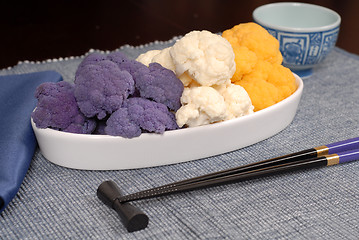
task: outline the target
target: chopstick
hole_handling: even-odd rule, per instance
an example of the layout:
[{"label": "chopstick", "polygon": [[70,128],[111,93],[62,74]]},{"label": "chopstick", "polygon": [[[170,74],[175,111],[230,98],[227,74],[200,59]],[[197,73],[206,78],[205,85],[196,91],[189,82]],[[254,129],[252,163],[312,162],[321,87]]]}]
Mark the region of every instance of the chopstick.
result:
[{"label": "chopstick", "polygon": [[168,184],[150,189],[127,195],[123,195],[121,190],[114,182],[110,180],[102,182],[97,190],[97,195],[100,200],[118,213],[123,223],[129,232],[140,230],[147,227],[149,219],[147,215],[142,211],[129,203],[131,201],[155,197],[212,186],[227,183],[240,181],[260,177],[273,175],[290,171],[320,167],[333,165],[352,161],[359,160],[359,138],[354,138],[343,141],[317,147],[305,150],[295,153],[254,163],[213,173]]},{"label": "chopstick", "polygon": [[166,195],[173,193],[186,191],[237,181],[245,180],[253,178],[271,175],[295,170],[326,166],[357,160],[359,159],[359,137],[316,147],[308,149],[298,152],[278,157],[237,167],[196,177],[164,185],[123,196],[118,196],[117,200],[121,203],[137,200],[144,199]]}]

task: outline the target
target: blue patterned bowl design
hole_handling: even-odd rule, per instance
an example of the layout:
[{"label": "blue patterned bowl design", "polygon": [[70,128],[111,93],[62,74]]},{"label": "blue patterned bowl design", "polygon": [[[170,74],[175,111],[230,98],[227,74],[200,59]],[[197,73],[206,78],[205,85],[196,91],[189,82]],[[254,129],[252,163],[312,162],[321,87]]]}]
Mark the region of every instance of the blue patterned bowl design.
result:
[{"label": "blue patterned bowl design", "polygon": [[254,10],[253,15],[254,21],[266,29],[273,36],[279,41],[280,46],[280,50],[283,56],[283,65],[289,68],[304,78],[302,73],[307,71],[307,74],[311,74],[311,70],[314,66],[323,61],[335,46],[338,36],[341,18],[337,13],[327,8],[312,4],[288,2],[274,3],[261,6]]},{"label": "blue patterned bowl design", "polygon": [[315,65],[321,61],[328,55],[335,45],[336,43],[339,31],[339,27],[328,31],[322,32],[310,32],[296,33],[284,31],[278,31],[274,29],[268,28],[265,27],[271,35],[278,39],[280,43],[280,50],[283,56],[283,64],[291,69],[298,70],[311,68]]}]

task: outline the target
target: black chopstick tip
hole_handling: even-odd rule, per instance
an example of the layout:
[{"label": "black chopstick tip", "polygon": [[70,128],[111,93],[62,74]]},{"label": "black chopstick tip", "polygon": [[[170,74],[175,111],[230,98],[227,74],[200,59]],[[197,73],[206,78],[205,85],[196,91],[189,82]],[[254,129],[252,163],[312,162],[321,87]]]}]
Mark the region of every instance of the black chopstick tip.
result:
[{"label": "black chopstick tip", "polygon": [[132,232],[141,230],[147,227],[149,220],[148,216],[144,212],[127,202],[122,204],[119,200],[123,195],[121,191],[116,184],[112,181],[105,181],[101,183],[97,190],[97,195],[100,200],[109,207],[113,209],[117,212],[126,228],[128,232]]}]

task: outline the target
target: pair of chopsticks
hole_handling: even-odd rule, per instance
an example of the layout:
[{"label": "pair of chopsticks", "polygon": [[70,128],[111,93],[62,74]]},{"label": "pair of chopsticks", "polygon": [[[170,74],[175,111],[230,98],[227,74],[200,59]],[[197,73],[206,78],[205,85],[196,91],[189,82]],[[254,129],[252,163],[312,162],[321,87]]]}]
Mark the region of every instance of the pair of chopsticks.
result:
[{"label": "pair of chopsticks", "polygon": [[359,159],[359,137],[309,149],[283,156],[262,161],[209,174],[184,180],[146,190],[119,197],[120,203],[143,199],[156,197],[173,193],[186,191],[237,181],[281,173],[289,171],[334,165]]},{"label": "pair of chopsticks", "polygon": [[297,170],[328,166],[359,160],[359,137],[350,139],[330,144],[312,148],[298,152],[233,168],[200,176],[145,190],[127,195],[123,195],[121,191],[113,181],[105,181],[97,188],[97,196],[107,205],[115,210],[120,216],[128,231],[130,232],[144,229],[148,223],[148,216],[140,210],[128,203],[131,201],[150,198],[212,186],[255,178],[293,171]]}]

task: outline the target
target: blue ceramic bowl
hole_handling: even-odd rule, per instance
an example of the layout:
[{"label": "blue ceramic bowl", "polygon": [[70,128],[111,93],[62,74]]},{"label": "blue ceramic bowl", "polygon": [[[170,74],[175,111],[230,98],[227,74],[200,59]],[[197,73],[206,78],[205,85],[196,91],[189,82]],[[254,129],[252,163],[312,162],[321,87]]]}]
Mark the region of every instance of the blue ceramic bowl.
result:
[{"label": "blue ceramic bowl", "polygon": [[313,67],[324,60],[325,58],[335,46],[339,31],[341,19],[340,15],[330,9],[320,6],[311,4],[291,2],[282,2],[278,3],[274,3],[261,6],[255,9],[253,13],[253,17],[254,21],[266,29],[272,35],[279,40],[280,46],[280,50],[283,56],[283,65],[289,68],[303,78],[311,75]]}]

